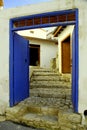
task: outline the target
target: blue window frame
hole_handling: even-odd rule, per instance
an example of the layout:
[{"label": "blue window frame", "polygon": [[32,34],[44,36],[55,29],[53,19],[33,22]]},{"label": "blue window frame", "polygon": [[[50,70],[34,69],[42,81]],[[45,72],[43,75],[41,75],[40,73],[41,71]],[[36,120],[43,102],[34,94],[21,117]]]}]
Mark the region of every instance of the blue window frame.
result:
[{"label": "blue window frame", "polygon": [[[78,69],[78,61],[79,59],[78,52],[79,54],[78,49],[78,9],[71,9],[69,10],[57,11],[53,12],[49,12],[40,14],[36,14],[32,15],[19,17],[10,19],[10,26],[9,24],[10,28],[10,49],[9,47],[10,51],[9,64],[9,81],[10,85],[9,83],[10,89],[10,107],[12,103],[14,98],[13,91],[13,86],[14,82],[13,79],[13,75],[14,71],[13,73],[14,62],[13,55],[14,55],[13,48],[14,48],[13,43],[13,33],[14,31],[25,30],[30,29],[41,28],[57,26],[63,25],[61,26],[70,25],[75,25],[75,34],[74,32],[75,40],[75,46],[72,48],[73,50],[72,56],[74,60],[73,61],[72,72],[73,70],[72,75],[72,89],[74,90],[73,93],[72,97],[73,99],[73,104],[75,112],[78,112],[78,78],[79,74]],[[54,22],[51,21],[52,17],[56,17]],[[46,18],[46,22],[44,24],[43,22],[43,18]],[[61,16],[64,17],[63,21],[59,19],[62,19],[60,18]],[[73,19],[72,19],[68,16],[72,15]],[[38,18],[38,21],[36,25],[35,20],[37,20]],[[31,24],[28,24],[28,21],[29,23],[31,19]]]}]

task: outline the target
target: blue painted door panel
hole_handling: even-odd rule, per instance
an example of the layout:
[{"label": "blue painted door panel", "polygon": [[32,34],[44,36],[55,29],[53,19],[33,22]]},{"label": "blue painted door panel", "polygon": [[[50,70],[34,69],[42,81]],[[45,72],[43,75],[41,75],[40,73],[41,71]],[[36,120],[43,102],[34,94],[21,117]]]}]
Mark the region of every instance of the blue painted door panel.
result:
[{"label": "blue painted door panel", "polygon": [[25,39],[19,35],[15,33],[14,34],[14,84],[13,88],[14,86],[13,90],[14,98],[14,103],[12,104],[16,104],[21,101],[28,97],[29,97],[29,53],[28,42],[29,44],[28,40]]}]

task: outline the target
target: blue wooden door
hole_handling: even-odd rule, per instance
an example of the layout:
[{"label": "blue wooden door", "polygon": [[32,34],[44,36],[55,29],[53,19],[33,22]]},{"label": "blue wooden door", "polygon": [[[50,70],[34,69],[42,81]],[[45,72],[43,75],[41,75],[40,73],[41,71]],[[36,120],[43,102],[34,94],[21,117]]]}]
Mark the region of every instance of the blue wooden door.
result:
[{"label": "blue wooden door", "polygon": [[28,48],[29,41],[25,39],[19,35],[15,33],[14,34],[14,39],[13,37],[14,43],[13,41],[14,47],[14,69],[13,74],[14,72],[13,77],[14,78],[13,85],[13,93],[14,101],[13,105],[14,105],[28,97],[29,97],[29,46]]}]

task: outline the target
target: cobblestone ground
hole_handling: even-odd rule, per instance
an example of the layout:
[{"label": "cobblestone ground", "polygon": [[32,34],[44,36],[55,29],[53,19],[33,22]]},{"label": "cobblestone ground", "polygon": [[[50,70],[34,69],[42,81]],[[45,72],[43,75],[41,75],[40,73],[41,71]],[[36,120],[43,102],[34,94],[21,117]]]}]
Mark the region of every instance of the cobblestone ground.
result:
[{"label": "cobblestone ground", "polygon": [[41,129],[37,129],[25,126],[18,124],[8,121],[3,121],[5,122],[0,122],[0,130],[43,130]]}]

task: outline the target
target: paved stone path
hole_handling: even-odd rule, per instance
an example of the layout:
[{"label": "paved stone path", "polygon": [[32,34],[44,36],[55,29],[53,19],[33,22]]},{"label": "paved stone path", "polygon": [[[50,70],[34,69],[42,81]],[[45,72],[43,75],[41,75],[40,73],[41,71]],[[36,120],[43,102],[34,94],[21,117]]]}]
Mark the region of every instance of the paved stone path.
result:
[{"label": "paved stone path", "polygon": [[21,125],[8,121],[3,121],[5,122],[0,122],[0,130],[41,130],[43,129],[38,129],[32,128],[25,126]]}]

